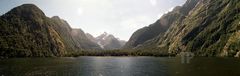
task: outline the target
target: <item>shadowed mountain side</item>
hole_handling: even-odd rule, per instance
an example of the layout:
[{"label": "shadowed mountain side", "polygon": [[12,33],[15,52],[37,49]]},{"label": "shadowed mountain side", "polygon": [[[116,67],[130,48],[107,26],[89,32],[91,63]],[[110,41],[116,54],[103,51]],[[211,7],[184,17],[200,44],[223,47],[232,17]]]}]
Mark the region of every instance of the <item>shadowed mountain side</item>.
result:
[{"label": "shadowed mountain side", "polygon": [[46,17],[44,13],[36,6],[32,4],[24,4],[15,8],[14,8],[5,14],[0,17],[0,46],[1,52],[0,50],[0,55],[6,57],[12,57],[19,56],[17,57],[36,56],[40,57],[45,56],[63,56],[64,54],[82,49],[92,49],[101,48],[96,44],[92,43],[91,41],[87,39],[85,35],[82,31],[73,36],[72,33],[72,29],[67,22],[63,20],[56,16],[51,18]]}]

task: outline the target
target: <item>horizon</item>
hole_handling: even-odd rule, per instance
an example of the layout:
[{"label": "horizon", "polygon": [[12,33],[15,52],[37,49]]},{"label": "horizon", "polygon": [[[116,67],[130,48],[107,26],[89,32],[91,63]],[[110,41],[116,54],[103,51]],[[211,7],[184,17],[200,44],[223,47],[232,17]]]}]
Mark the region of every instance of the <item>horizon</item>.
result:
[{"label": "horizon", "polygon": [[50,1],[44,0],[39,1],[35,0],[22,0],[14,1],[2,0],[0,4],[1,4],[0,10],[1,8],[0,14],[2,15],[9,11],[13,8],[19,6],[23,4],[33,4],[39,7],[45,14],[45,15],[49,17],[58,16],[62,19],[66,20],[72,28],[78,28],[82,29],[85,33],[88,33],[95,37],[96,37],[106,32],[113,35],[121,40],[123,40],[128,41],[132,34],[137,30],[153,23],[159,19],[164,14],[172,10],[174,7],[182,5],[187,0],[120,0],[100,0],[102,1],[96,0],[72,0],[72,1],[54,0]]}]

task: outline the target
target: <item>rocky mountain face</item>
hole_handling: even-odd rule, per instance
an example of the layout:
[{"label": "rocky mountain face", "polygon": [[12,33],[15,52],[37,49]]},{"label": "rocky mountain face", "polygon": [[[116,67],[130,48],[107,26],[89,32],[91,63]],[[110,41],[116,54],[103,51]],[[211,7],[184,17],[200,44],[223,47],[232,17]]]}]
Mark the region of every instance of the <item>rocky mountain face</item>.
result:
[{"label": "rocky mountain face", "polygon": [[[135,43],[141,43],[137,45],[142,45],[142,47],[149,46],[157,48],[167,48],[168,53],[175,54],[177,54],[182,51],[189,51],[195,53],[195,55],[200,56],[231,56],[231,57],[237,54],[240,50],[240,36],[239,32],[240,28],[240,13],[239,15],[240,9],[240,1],[238,0],[187,0],[187,1],[183,6],[179,6],[174,9],[173,11],[168,13],[158,20],[157,22],[166,22],[163,20],[166,16],[169,17],[174,17],[165,21],[169,24],[165,25],[170,27],[169,28],[163,32],[158,33],[158,35],[150,35],[149,39],[143,40],[145,42],[136,42],[137,40],[145,37],[146,39],[146,36],[135,36],[137,35],[141,35],[145,33],[145,31],[141,32],[134,33],[133,35],[125,47],[135,47],[137,46],[133,44]],[[147,33],[155,34],[156,32],[150,31]],[[158,31],[162,31],[162,28],[158,28]],[[163,24],[159,24],[153,23],[159,26]],[[151,27],[149,26],[150,27],[145,27],[145,29]]]},{"label": "rocky mountain face", "polygon": [[188,3],[183,6],[178,6],[173,9],[173,11],[163,15],[161,18],[154,23],[146,27],[144,27],[140,29],[133,33],[133,34],[129,40],[124,47],[126,49],[130,48],[139,47],[146,44],[147,43],[151,42],[151,40],[153,41],[157,39],[158,40],[162,37],[172,24],[174,24],[176,20],[182,20],[186,15],[196,4],[198,0],[193,0],[188,2],[186,2]]},{"label": "rocky mountain face", "polygon": [[88,33],[86,33],[86,37],[93,42],[97,43],[96,42],[96,41],[95,37]]},{"label": "rocky mountain face", "polygon": [[78,29],[72,29],[69,24],[65,21],[56,16],[55,16],[51,18],[47,17],[38,7],[32,4],[24,4],[15,8],[14,8],[5,14],[0,17],[0,29],[1,27],[0,34],[0,56],[12,57],[17,56],[19,57],[24,56],[22,57],[29,56],[63,56],[64,54],[82,49],[91,49],[100,48],[98,45],[92,42],[86,37],[84,32],[82,30]]},{"label": "rocky mountain face", "polygon": [[102,48],[100,46],[89,39],[88,38],[84,32],[80,29],[74,29],[70,32],[72,32],[71,35],[73,36],[74,40],[74,41],[80,43],[78,45],[83,49],[90,49],[91,51],[91,49],[95,50],[99,50]]},{"label": "rocky mountain face", "polygon": [[89,39],[98,44],[101,48],[105,50],[110,50],[119,49],[127,42],[123,40],[121,40],[117,38],[112,35],[105,32],[104,33],[100,35],[95,38],[90,34],[86,34]]},{"label": "rocky mountain face", "polygon": [[63,39],[64,42],[65,40],[65,43],[69,46],[68,49],[77,50],[79,50],[79,48],[82,49],[100,49],[100,47],[96,44],[90,40],[89,40],[85,34],[85,32],[80,29],[74,29],[74,28],[72,29],[68,23],[64,20],[59,18],[58,16],[55,16],[51,18],[53,23],[56,25],[53,25],[53,27],[59,34]]}]

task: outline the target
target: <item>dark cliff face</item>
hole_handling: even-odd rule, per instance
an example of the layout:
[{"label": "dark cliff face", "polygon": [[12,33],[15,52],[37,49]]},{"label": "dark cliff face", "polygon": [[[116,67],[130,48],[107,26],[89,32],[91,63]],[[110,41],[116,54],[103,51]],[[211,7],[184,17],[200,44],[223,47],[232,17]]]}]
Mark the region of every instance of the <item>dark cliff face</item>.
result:
[{"label": "dark cliff face", "polygon": [[[188,0],[183,6],[177,7],[171,12],[168,13],[162,17],[159,21],[168,22],[167,26],[171,26],[166,30],[168,31],[160,32],[163,29],[158,28],[159,34],[160,35],[156,36],[152,39],[148,39],[144,43],[140,44],[143,48],[147,47],[158,48],[167,48],[168,53],[175,54],[177,54],[182,51],[190,51],[194,53],[198,56],[234,56],[240,50],[239,46],[240,42],[239,33],[240,28],[239,23],[240,16],[239,11],[240,5],[240,1],[236,0],[226,0],[222,1],[218,0]],[[144,36],[135,36],[135,32],[132,36],[137,38],[130,39],[128,43],[133,43],[131,45],[141,37],[146,37]],[[139,35],[143,34],[146,31],[142,32],[137,31]],[[165,21],[163,20],[167,17],[173,17]],[[142,30],[150,27],[151,26],[140,29],[141,30]],[[155,32],[148,32],[153,34]],[[159,24],[157,25],[161,25],[163,24]],[[129,44],[128,45],[125,46],[129,46]],[[161,51],[163,50],[158,50]]]},{"label": "dark cliff face", "polygon": [[36,6],[32,4],[24,4],[15,8],[14,8],[5,14],[0,17],[0,50],[1,48],[0,55],[3,56],[9,57],[18,56],[62,56],[68,52],[76,51],[82,49],[88,49],[95,48],[95,46],[91,46],[91,44],[88,48],[84,43],[77,42],[78,38],[87,37],[78,32],[79,36],[80,37],[75,37],[71,35],[72,31],[72,29],[67,22],[63,20],[56,16],[52,18],[50,18],[46,17],[44,13]]}]

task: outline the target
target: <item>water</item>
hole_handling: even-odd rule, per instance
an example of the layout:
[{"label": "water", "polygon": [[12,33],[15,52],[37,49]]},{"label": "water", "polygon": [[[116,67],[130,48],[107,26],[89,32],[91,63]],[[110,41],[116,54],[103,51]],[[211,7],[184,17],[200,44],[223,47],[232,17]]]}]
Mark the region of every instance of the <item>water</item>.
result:
[{"label": "water", "polygon": [[0,60],[0,76],[47,76],[45,75],[52,76],[240,76],[240,59],[234,58],[193,58],[189,64],[182,64],[180,58],[157,57],[90,57],[86,56],[84,57],[79,57],[73,58],[75,57],[57,58],[20,58],[4,59]]}]

